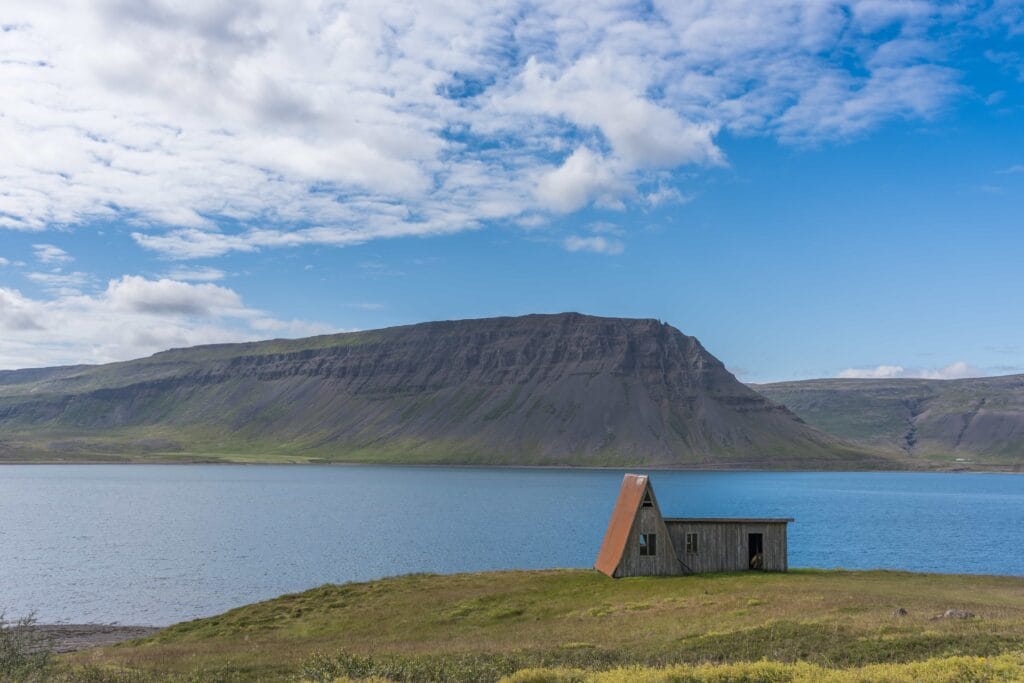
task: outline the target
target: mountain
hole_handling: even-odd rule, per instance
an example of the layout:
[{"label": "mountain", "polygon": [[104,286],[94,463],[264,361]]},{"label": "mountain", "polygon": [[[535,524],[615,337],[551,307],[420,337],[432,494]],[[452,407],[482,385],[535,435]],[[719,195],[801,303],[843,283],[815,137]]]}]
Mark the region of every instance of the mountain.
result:
[{"label": "mountain", "polygon": [[105,365],[0,372],[0,459],[123,458],[313,459],[374,462],[583,465],[647,465],[693,467],[892,467],[892,462],[814,430],[788,411],[737,381],[696,339],[655,320],[601,318],[571,313],[431,323],[309,338],[174,349],[143,359]]},{"label": "mountain", "polygon": [[899,379],[827,379],[753,385],[755,389],[772,400],[784,404],[811,425],[836,437],[920,459],[1015,467],[1024,466],[1024,375],[951,380]]}]

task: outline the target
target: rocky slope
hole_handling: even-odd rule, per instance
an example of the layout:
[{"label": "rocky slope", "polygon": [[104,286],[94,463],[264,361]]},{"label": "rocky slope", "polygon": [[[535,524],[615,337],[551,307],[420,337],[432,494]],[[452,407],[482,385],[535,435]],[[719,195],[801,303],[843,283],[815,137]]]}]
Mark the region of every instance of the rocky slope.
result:
[{"label": "rocky slope", "polygon": [[839,438],[902,453],[914,458],[942,459],[979,464],[1024,466],[1024,375],[952,380],[894,379],[829,379],[754,385],[755,389],[774,401],[784,404],[812,425]]},{"label": "rocky slope", "polygon": [[346,461],[525,464],[802,467],[865,467],[891,464],[810,428],[786,409],[738,382],[696,339],[655,320],[614,319],[564,314],[429,323],[374,331],[289,340],[176,349],[127,363],[0,373],[0,457],[11,459],[197,455],[249,459],[278,455]]}]

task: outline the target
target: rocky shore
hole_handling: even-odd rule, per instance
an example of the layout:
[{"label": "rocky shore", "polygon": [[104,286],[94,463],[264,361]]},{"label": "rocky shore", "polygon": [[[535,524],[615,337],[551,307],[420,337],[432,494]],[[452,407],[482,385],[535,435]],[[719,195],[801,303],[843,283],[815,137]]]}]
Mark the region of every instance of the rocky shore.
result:
[{"label": "rocky shore", "polygon": [[56,625],[35,625],[31,627],[38,642],[49,644],[54,652],[62,653],[109,645],[128,640],[149,636],[160,629],[153,627],[98,624],[58,624]]}]

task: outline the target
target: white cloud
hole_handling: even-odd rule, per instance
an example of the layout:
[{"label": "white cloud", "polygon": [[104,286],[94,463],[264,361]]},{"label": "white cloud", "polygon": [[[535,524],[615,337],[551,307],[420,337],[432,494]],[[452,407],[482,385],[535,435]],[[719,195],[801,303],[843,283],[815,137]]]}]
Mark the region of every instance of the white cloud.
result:
[{"label": "white cloud", "polygon": [[508,87],[508,94],[494,98],[498,111],[565,119],[581,129],[601,131],[616,158],[620,159],[630,168],[665,168],[691,163],[722,163],[722,153],[712,140],[718,124],[688,121],[663,103],[654,102],[643,93],[649,77],[645,74],[651,66],[642,55],[625,53],[609,45],[597,47],[594,54],[585,54],[571,64],[543,63],[534,57],[530,58],[518,76]]},{"label": "white cloud", "polygon": [[947,379],[955,379],[986,376],[988,373],[963,361],[958,361],[938,369],[916,368],[906,368],[896,365],[880,365],[873,368],[850,368],[842,370],[837,376],[841,378],[864,378],[877,379],[900,378]]},{"label": "white cloud", "polygon": [[80,289],[90,284],[94,279],[87,273],[77,271],[68,273],[58,271],[53,272],[30,272],[25,275],[28,279],[42,286],[53,293],[66,294],[78,294]]},{"label": "white cloud", "polygon": [[[12,335],[26,331],[41,331],[45,328],[34,317],[35,310],[31,301],[21,296],[17,291],[0,288],[0,326],[5,332]],[[4,344],[9,342],[0,342],[0,347]]]},{"label": "white cloud", "polygon": [[863,378],[882,379],[902,377],[906,376],[906,371],[902,366],[886,365],[880,365],[873,368],[848,368],[843,370],[838,373],[838,377],[843,378]]},{"label": "white cloud", "polygon": [[997,173],[1002,174],[1013,174],[1024,173],[1024,164],[1015,164],[1008,167],[997,172]]},{"label": "white cloud", "polygon": [[35,257],[40,263],[49,264],[65,263],[75,260],[67,252],[60,248],[50,244],[34,244],[33,247]]},{"label": "white cloud", "polygon": [[230,289],[212,284],[191,284],[167,279],[149,280],[140,276],[126,276],[118,280],[109,281],[105,296],[106,301],[115,308],[135,312],[162,315],[178,315],[200,317],[209,317],[215,314],[246,318],[247,314],[239,295]]},{"label": "white cloud", "polygon": [[564,240],[563,245],[566,250],[572,252],[578,252],[582,251],[610,255],[616,255],[621,254],[624,250],[624,243],[620,240],[608,238],[601,236],[569,236]]},{"label": "white cloud", "polygon": [[0,267],[10,265],[11,263],[9,259],[2,257],[0,257]]},{"label": "white cloud", "polygon": [[203,3],[9,0],[4,6],[4,58],[0,66],[5,115],[0,118],[0,227],[34,231],[120,217],[134,223],[137,243],[174,259],[310,244],[344,246],[404,235],[434,235],[474,229],[493,219],[536,221],[547,212],[569,213],[594,203],[611,208],[676,199],[673,187],[645,195],[636,189],[680,167],[725,164],[717,133],[769,135],[800,144],[860,135],[890,118],[930,118],[959,93],[956,71],[944,66],[946,44],[935,38],[959,22],[973,22],[977,30],[1011,32],[1017,27],[968,3],[792,0],[700,3],[656,2],[638,12],[637,2],[504,2],[332,3],[325,0],[211,0]]},{"label": "white cloud", "polygon": [[516,224],[528,231],[531,230],[535,230],[547,226],[549,222],[548,218],[542,215],[536,214],[527,214],[515,220]]},{"label": "white cloud", "polygon": [[0,287],[0,369],[75,363],[103,363],[139,357],[172,347],[261,339],[271,336],[303,336],[334,331],[330,326],[296,320],[278,320],[262,311],[248,307],[235,291],[212,284],[193,284],[165,279],[154,280],[128,275],[108,282],[106,288],[94,294],[65,293],[50,299],[33,299],[14,289]]},{"label": "white cloud", "polygon": [[659,206],[663,204],[674,203],[684,203],[690,200],[690,197],[685,196],[676,188],[662,185],[655,190],[649,192],[644,195],[644,199],[652,206]]},{"label": "white cloud", "polygon": [[543,173],[538,184],[536,192],[538,198],[544,207],[560,213],[568,213],[579,209],[600,197],[607,203],[613,203],[616,197],[626,191],[628,187],[620,177],[621,167],[616,161],[608,159],[584,147],[580,147],[571,154],[560,167]]}]

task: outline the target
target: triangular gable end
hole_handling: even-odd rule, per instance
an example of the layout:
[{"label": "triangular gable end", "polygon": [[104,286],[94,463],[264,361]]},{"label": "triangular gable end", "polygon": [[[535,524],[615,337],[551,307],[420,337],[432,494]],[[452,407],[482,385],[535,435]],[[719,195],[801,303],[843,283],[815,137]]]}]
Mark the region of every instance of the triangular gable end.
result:
[{"label": "triangular gable end", "polygon": [[[684,568],[678,558],[671,535],[666,524],[652,485],[649,480],[640,507],[636,514],[627,542],[625,552],[630,552],[630,544],[636,543],[639,549],[639,534],[643,532],[656,534],[657,538],[657,550],[654,557],[648,558],[655,564],[642,570],[641,575],[676,575],[684,573]],[[616,572],[617,577],[623,575],[625,557],[622,557]]]},{"label": "triangular gable end", "polygon": [[595,564],[595,568],[610,577],[614,577],[626,547],[637,512],[647,496],[653,501],[653,495],[650,491],[649,482],[647,475],[625,474],[618,497]]}]

